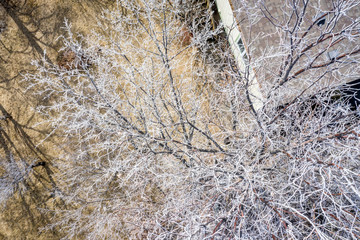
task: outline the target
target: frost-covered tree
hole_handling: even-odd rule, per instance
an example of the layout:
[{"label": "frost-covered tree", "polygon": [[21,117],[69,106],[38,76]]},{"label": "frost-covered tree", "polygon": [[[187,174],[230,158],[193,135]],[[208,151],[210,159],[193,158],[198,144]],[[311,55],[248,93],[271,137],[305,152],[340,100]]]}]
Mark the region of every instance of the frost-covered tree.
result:
[{"label": "frost-covered tree", "polygon": [[[357,1],[342,0],[332,1],[332,9],[322,8],[321,1],[316,5],[308,1],[285,1],[279,14],[274,16],[264,1],[238,1],[244,42],[249,43],[246,50],[247,68],[237,68],[228,48],[221,27],[214,26],[210,9],[195,1],[135,1],[118,1],[116,9],[105,11],[91,37],[72,34],[70,24],[66,23],[68,34],[64,39],[64,48],[57,66],[44,61],[37,64],[39,73],[25,77],[37,83],[31,87],[38,90],[45,102],[38,109],[52,126],[59,143],[56,178],[59,183],[54,201],[63,201],[65,207],[55,209],[52,227],[59,227],[67,234],[66,238],[153,239],[338,239],[360,238],[359,209],[359,134],[356,84],[336,86],[356,79],[359,73],[359,19],[351,13],[360,7]],[[263,95],[261,109],[254,108],[249,84],[253,69]],[[255,32],[258,23],[269,23],[275,31],[267,34]],[[267,43],[272,38],[276,44]]]}]

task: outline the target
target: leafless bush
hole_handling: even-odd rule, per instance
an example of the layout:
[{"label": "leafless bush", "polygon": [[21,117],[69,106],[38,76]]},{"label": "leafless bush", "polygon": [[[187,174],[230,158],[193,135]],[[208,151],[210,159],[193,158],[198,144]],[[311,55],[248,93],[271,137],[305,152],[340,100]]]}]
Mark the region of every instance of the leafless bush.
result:
[{"label": "leafless bush", "polygon": [[[182,40],[184,25],[178,18],[180,9],[184,6],[177,1],[118,1],[119,10],[105,12],[100,27],[101,32],[85,38],[74,37],[67,23],[69,35],[64,41],[65,47],[80,56],[90,56],[92,63],[90,67],[68,69],[43,63],[38,65],[39,74],[26,76],[35,81],[52,104],[38,108],[48,119],[54,130],[63,140],[57,180],[62,183],[58,195],[66,204],[64,209],[57,209],[53,227],[59,226],[68,233],[67,238],[85,237],[91,239],[108,238],[189,239],[355,239],[360,237],[359,206],[359,133],[357,109],[351,109],[345,101],[333,101],[338,91],[332,87],[351,80],[359,74],[359,18],[348,16],[359,7],[357,1],[332,1],[332,9],[322,9],[320,5],[312,6],[309,1],[285,1],[280,15],[273,16],[265,3],[244,1],[239,7],[243,17],[243,33],[248,43],[249,64],[257,73],[264,97],[261,109],[255,111],[247,92],[249,68],[242,72],[233,65],[227,51],[212,49],[217,55],[216,62],[204,54],[208,39],[218,34],[221,29],[212,30],[207,12],[194,2],[188,6],[199,7],[197,18],[184,21],[192,39],[185,44]],[[278,43],[273,45],[256,45],[270,35],[254,35],[253,31],[259,22],[269,22],[275,31],[271,35]],[[320,17],[312,17],[321,11],[326,18],[325,26],[317,26]],[[329,48],[337,48],[339,54],[333,58],[326,58]]]}]

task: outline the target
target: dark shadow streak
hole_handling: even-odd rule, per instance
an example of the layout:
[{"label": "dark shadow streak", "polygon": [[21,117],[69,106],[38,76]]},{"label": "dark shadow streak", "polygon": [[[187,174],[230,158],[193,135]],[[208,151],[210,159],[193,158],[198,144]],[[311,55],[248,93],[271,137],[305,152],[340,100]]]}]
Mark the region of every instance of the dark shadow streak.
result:
[{"label": "dark shadow streak", "polygon": [[13,9],[12,5],[11,7],[7,0],[0,0],[0,4],[3,6],[7,13],[14,21],[23,34],[25,35],[28,40],[30,44],[40,55],[41,56],[44,55],[45,57],[46,61],[51,64],[53,64],[51,60],[45,55],[44,54],[44,51],[37,42],[35,37],[34,36],[23,23],[17,15]]}]

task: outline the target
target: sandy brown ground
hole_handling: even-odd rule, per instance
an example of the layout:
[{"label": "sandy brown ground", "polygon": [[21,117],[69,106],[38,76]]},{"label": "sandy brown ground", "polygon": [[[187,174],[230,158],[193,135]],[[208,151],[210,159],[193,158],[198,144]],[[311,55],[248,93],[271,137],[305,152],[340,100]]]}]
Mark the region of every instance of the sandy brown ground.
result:
[{"label": "sandy brown ground", "polygon": [[[0,206],[0,239],[58,239],[60,235],[56,231],[38,235],[38,228],[42,226],[48,222],[47,215],[42,213],[38,208],[52,206],[50,190],[55,183],[50,174],[54,169],[52,165],[52,158],[56,155],[52,150],[52,138],[37,147],[40,142],[49,131],[46,126],[38,125],[41,119],[34,109],[41,102],[40,98],[27,89],[30,83],[23,81],[23,73],[35,71],[30,62],[42,58],[45,50],[48,60],[55,64],[58,60],[58,52],[62,45],[62,40],[58,37],[65,33],[63,28],[65,18],[71,22],[74,31],[83,34],[88,33],[95,24],[97,16],[105,7],[109,7],[114,1],[108,0],[0,0],[0,115],[5,117],[0,120],[0,147],[1,155],[6,157],[2,161],[8,160],[8,152],[12,153],[20,166],[28,166],[36,161],[46,161],[46,167],[37,167],[29,180],[26,187],[22,186],[19,194],[5,206]],[[32,195],[28,194],[25,188],[32,189]]]}]

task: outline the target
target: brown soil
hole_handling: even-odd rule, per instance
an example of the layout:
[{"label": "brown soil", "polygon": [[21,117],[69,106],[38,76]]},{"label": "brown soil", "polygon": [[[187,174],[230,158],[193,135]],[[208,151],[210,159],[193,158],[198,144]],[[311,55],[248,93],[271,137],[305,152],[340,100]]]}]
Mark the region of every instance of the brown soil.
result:
[{"label": "brown soil", "polygon": [[[51,176],[55,169],[52,165],[52,159],[58,154],[53,142],[53,138],[49,138],[45,141],[41,142],[51,130],[46,126],[38,124],[42,119],[34,110],[38,104],[42,103],[42,99],[26,89],[31,83],[23,81],[23,74],[36,70],[30,63],[34,60],[39,60],[45,57],[50,63],[56,63],[59,58],[58,53],[62,46],[62,41],[59,37],[65,33],[63,28],[65,18],[71,23],[74,31],[86,35],[96,23],[96,18],[103,8],[111,6],[114,1],[110,0],[94,0],[90,1],[80,0],[0,0],[0,118],[0,153],[2,157],[0,161],[10,161],[10,152],[14,157],[17,165],[21,167],[33,167],[33,173],[26,182],[27,186],[4,206],[0,206],[0,239],[57,239],[61,236],[57,231],[49,232],[38,235],[39,228],[48,222],[49,215],[42,212],[38,208],[51,207],[54,203],[51,198],[51,191],[55,183]],[[0,166],[0,177],[2,172]]]}]

